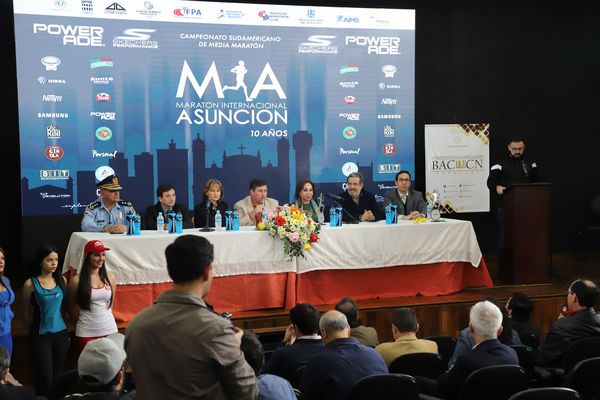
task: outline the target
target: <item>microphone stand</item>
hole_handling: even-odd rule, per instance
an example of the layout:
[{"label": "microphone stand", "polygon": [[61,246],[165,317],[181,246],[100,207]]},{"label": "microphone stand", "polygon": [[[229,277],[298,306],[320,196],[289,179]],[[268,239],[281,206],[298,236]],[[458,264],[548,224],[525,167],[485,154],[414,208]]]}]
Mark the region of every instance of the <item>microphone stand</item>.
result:
[{"label": "microphone stand", "polygon": [[209,227],[210,211],[210,200],[207,199],[206,216],[206,220],[205,227],[200,229],[199,231],[202,232],[210,232],[215,231],[215,228],[211,228]]}]

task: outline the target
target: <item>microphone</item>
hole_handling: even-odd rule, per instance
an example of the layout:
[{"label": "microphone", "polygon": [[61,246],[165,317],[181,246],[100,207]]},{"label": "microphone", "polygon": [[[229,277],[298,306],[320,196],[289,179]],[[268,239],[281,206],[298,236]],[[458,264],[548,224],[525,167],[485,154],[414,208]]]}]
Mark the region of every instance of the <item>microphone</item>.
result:
[{"label": "microphone", "polygon": [[521,165],[523,169],[524,173],[527,178],[529,178],[529,172],[530,174],[529,168],[525,160],[521,160]]},{"label": "microphone", "polygon": [[210,199],[207,198],[206,203],[206,219],[205,226],[201,229],[199,230],[202,232],[209,232],[214,231],[214,228],[210,228],[209,226],[210,214],[210,207],[211,203]]},{"label": "microphone", "polygon": [[341,203],[345,200],[340,196],[329,193],[326,193],[325,196],[339,203]]}]

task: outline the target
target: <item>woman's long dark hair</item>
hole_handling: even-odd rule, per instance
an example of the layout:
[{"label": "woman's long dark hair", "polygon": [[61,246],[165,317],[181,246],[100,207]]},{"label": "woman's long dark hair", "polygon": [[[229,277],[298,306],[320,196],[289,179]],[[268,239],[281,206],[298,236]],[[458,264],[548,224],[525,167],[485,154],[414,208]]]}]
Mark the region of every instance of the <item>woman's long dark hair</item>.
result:
[{"label": "woman's long dark hair", "polygon": [[311,186],[313,190],[313,196],[314,198],[314,193],[315,187],[313,182],[309,179],[305,179],[301,181],[296,185],[296,187],[294,197],[294,201],[296,201],[300,202],[300,193],[306,183],[310,183]]},{"label": "woman's long dark hair", "polygon": [[[91,265],[90,257],[92,253],[90,253],[85,256],[80,272],[79,270],[79,283],[77,291],[77,303],[80,309],[90,310],[91,294],[91,290],[92,290],[90,273]],[[106,270],[105,263],[102,266],[99,270],[99,275],[102,281],[105,285],[108,284],[112,289],[111,283]],[[111,297],[109,307],[112,306],[114,294],[111,289]]]},{"label": "woman's long dark hair", "polygon": [[[54,245],[50,244],[45,244],[37,249],[36,253],[31,269],[31,277],[38,277],[41,275],[42,271],[41,265],[43,261],[49,254],[53,252],[59,255],[58,251]],[[66,297],[66,289],[64,281],[59,267],[58,266],[52,274],[54,280],[63,293],[63,302]]]}]

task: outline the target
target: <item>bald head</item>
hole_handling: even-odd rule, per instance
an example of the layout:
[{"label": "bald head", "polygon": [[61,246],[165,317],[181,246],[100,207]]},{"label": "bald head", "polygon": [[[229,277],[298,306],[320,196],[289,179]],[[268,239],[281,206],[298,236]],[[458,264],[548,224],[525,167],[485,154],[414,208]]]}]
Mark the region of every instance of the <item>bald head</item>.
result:
[{"label": "bald head", "polygon": [[346,338],[350,336],[350,328],[346,316],[342,313],[336,310],[326,312],[319,320],[319,327],[323,339],[326,345],[335,339]]}]

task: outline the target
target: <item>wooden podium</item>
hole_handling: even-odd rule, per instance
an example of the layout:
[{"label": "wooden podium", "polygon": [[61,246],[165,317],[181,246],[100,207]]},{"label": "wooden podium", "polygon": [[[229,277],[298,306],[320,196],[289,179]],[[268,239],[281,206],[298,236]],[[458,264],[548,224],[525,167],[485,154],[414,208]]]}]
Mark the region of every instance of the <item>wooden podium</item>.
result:
[{"label": "wooden podium", "polygon": [[549,282],[549,275],[551,262],[549,224],[550,202],[552,183],[533,183],[529,184],[513,184],[504,191],[504,270],[505,278],[510,282],[515,284],[538,283],[544,283]]}]

